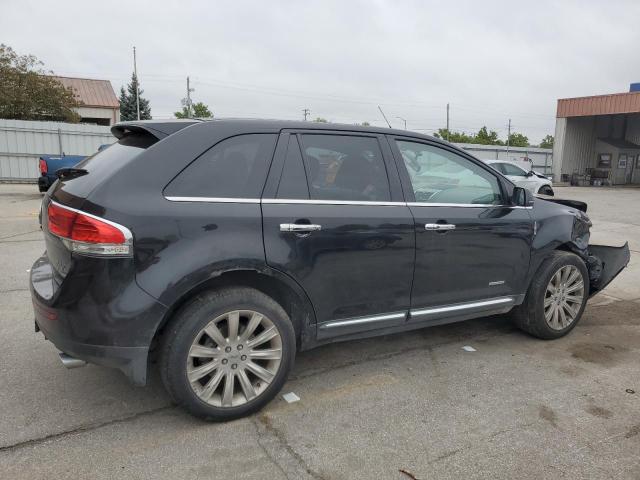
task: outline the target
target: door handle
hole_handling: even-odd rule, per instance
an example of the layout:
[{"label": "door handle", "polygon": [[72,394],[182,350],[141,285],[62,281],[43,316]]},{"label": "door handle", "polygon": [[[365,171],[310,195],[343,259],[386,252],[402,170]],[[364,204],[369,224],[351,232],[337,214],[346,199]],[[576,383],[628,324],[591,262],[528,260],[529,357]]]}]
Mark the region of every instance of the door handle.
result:
[{"label": "door handle", "polygon": [[429,224],[425,224],[425,230],[432,231],[444,231],[455,230],[456,226],[457,225],[451,224],[435,224],[427,223]]},{"label": "door handle", "polygon": [[315,224],[280,224],[280,232],[286,232],[307,233],[321,230],[321,225]]}]

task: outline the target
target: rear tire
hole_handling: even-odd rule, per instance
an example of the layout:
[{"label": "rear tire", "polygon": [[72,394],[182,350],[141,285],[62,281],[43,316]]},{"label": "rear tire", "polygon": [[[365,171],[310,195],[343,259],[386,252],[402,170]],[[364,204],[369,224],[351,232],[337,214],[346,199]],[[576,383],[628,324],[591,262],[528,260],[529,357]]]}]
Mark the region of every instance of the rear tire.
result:
[{"label": "rear tire", "polygon": [[553,339],[562,337],[571,331],[581,319],[589,295],[589,278],[588,271],[582,259],[573,253],[562,251],[554,251],[540,266],[533,279],[528,291],[524,302],[512,310],[512,316],[517,326],[524,331],[536,337],[543,339]]},{"label": "rear tire", "polygon": [[259,410],[278,394],[285,382],[294,362],[296,345],[294,328],[287,314],[279,304],[263,293],[251,288],[230,288],[200,294],[181,308],[163,334],[160,355],[160,371],[163,383],[174,401],[193,415],[209,420],[224,421],[243,417]]},{"label": "rear tire", "polygon": [[554,192],[552,188],[548,185],[544,185],[539,189],[538,193],[549,196],[554,196]]}]

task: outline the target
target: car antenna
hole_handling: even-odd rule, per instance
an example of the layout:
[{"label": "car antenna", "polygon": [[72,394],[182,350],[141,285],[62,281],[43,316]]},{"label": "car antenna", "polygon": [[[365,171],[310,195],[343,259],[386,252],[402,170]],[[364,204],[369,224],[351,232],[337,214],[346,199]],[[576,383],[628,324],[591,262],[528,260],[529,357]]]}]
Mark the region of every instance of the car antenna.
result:
[{"label": "car antenna", "polygon": [[386,116],[380,106],[378,106],[378,108],[387,124],[390,129],[392,128]]}]

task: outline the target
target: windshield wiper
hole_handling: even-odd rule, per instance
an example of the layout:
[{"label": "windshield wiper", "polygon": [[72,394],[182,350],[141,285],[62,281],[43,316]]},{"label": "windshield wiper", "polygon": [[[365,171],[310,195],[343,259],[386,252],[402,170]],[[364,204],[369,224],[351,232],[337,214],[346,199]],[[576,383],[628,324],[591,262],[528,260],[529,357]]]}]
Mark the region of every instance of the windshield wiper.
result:
[{"label": "windshield wiper", "polygon": [[56,171],[56,176],[60,179],[68,179],[77,177],[85,175],[89,173],[86,169],[69,167],[70,168],[62,168]]}]

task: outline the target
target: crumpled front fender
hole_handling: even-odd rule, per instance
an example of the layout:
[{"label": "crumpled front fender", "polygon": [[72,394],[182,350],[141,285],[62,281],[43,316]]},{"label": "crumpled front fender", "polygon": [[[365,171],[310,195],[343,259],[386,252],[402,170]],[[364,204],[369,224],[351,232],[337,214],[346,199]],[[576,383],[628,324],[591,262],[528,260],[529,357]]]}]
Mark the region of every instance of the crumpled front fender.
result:
[{"label": "crumpled front fender", "polygon": [[602,291],[628,264],[630,260],[630,252],[628,242],[624,246],[619,247],[596,245],[589,245],[588,250],[588,258],[587,265],[589,270],[590,280],[590,297]]}]

